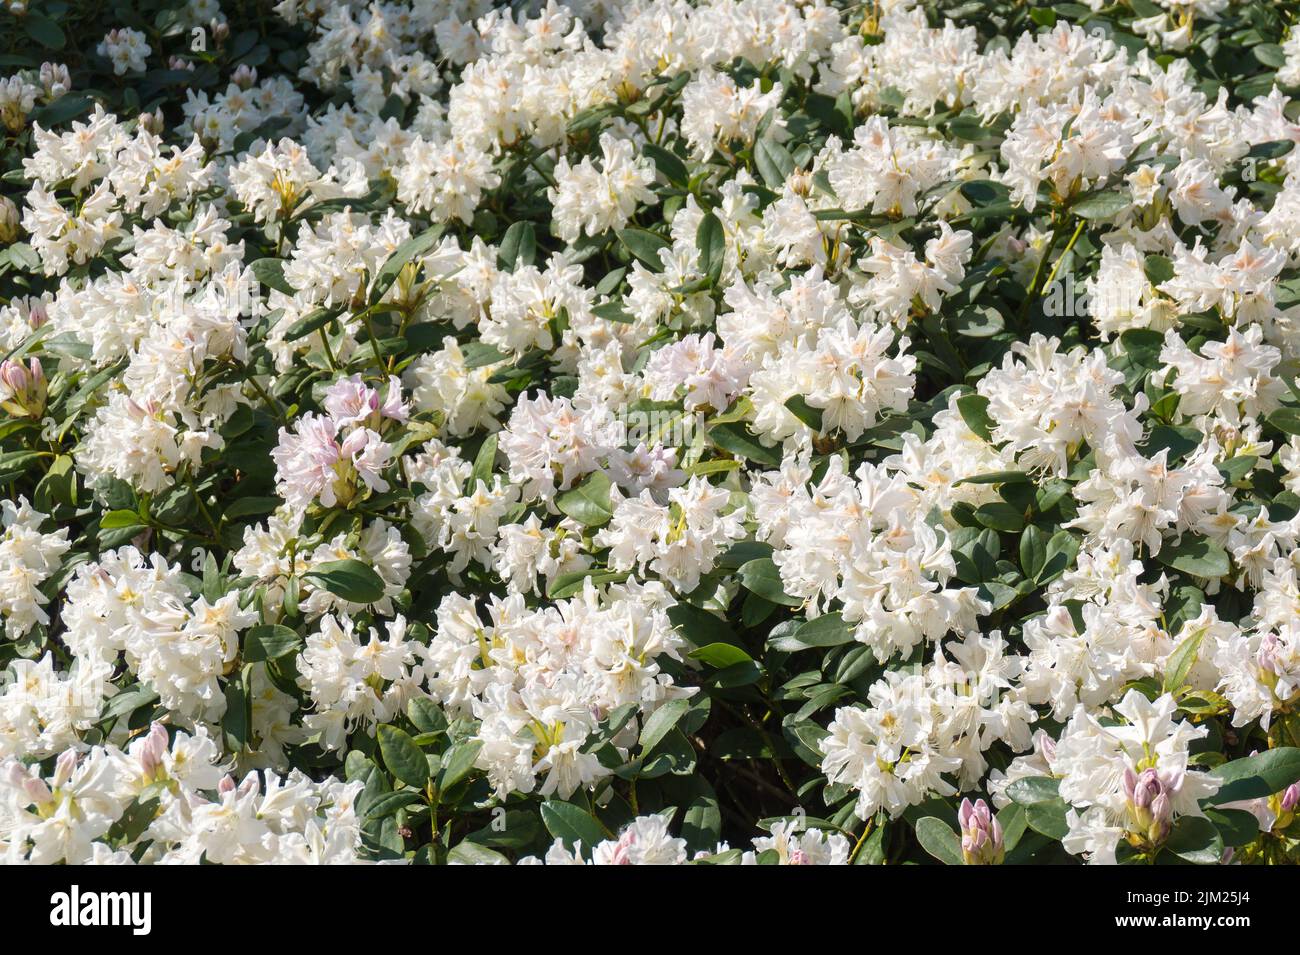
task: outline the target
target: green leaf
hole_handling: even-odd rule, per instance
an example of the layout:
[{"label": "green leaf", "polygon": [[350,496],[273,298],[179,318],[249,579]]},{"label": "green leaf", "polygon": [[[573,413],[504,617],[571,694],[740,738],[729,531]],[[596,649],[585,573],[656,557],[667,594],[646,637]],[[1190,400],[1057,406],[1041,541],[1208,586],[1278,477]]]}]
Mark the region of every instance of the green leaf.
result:
[{"label": "green leaf", "polygon": [[1159,285],[1169,281],[1175,276],[1175,269],[1173,263],[1167,256],[1156,254],[1148,254],[1144,261],[1144,271],[1147,279],[1154,285]]},{"label": "green leaf", "polygon": [[1218,578],[1226,576],[1230,571],[1230,561],[1227,553],[1222,546],[1213,540],[1185,533],[1177,544],[1165,543],[1157,556],[1158,560],[1165,565],[1193,576],[1204,578]]},{"label": "green leaf", "polygon": [[500,268],[512,272],[522,266],[526,267],[532,264],[536,253],[536,240],[534,223],[528,221],[516,221],[508,228],[499,245],[497,258]]},{"label": "green leaf", "polygon": [[771,558],[764,557],[748,561],[739,568],[738,575],[741,583],[747,590],[774,603],[786,606],[796,607],[801,605],[804,601],[787,595],[778,569]]},{"label": "green leaf", "polygon": [[945,865],[954,866],[964,865],[960,839],[948,824],[933,816],[927,816],[918,820],[915,826],[916,837],[927,853]]},{"label": "green leaf", "polygon": [[406,713],[411,722],[422,734],[446,732],[448,724],[446,716],[434,701],[427,697],[415,697],[408,703]]},{"label": "green leaf", "polygon": [[749,654],[740,648],[728,643],[716,642],[708,644],[690,652],[688,656],[718,668],[723,668],[752,660]]},{"label": "green leaf", "polygon": [[1051,777],[1023,777],[1012,782],[1006,789],[1006,797],[1016,803],[1026,806],[1052,801],[1059,798],[1059,780]]},{"label": "green leaf", "polygon": [[785,401],[785,407],[801,421],[814,431],[820,433],[823,427],[823,409],[812,407],[802,395],[796,395]]},{"label": "green leaf", "polygon": [[663,264],[658,251],[671,248],[671,244],[661,236],[641,228],[629,227],[617,232],[619,239],[632,255],[639,260],[652,272],[662,272]]},{"label": "green leaf", "polygon": [[494,433],[485,438],[476,455],[469,480],[469,489],[471,493],[476,489],[479,482],[489,488],[493,486],[492,472],[497,453],[498,443],[498,434]]},{"label": "green leaf", "polygon": [[630,576],[629,572],[593,569],[558,574],[550,583],[547,589],[547,597],[554,600],[563,599],[582,592],[588,580],[598,587],[603,584],[624,581]]},{"label": "green leaf", "polygon": [[1300,408],[1290,407],[1281,407],[1268,414],[1265,419],[1271,426],[1288,435],[1300,435]]},{"label": "green leaf", "polygon": [[277,659],[295,652],[303,645],[302,639],[297,632],[287,626],[271,624],[253,627],[246,634],[243,647],[243,659],[247,662],[263,662]]},{"label": "green leaf", "polygon": [[105,530],[145,526],[145,522],[139,513],[133,510],[120,509],[107,512],[100,518],[100,529]]},{"label": "green leaf", "polygon": [[423,789],[429,781],[429,767],[428,758],[410,736],[402,730],[394,726],[385,724],[379,726],[377,735],[381,753],[386,767],[398,779],[416,789]]},{"label": "green leaf", "polygon": [[1213,773],[1223,781],[1217,793],[1202,802],[1207,805],[1216,806],[1238,801],[1268,797],[1282,791],[1292,784],[1300,780],[1300,747],[1279,747],[1265,752],[1226,763],[1214,769]]},{"label": "green leaf", "polygon": [[464,840],[449,850],[447,858],[449,862],[465,865],[508,865],[509,861],[505,856],[495,850],[472,841]]},{"label": "green leaf", "polygon": [[975,206],[992,206],[1004,204],[1009,202],[1010,191],[1005,184],[992,180],[972,180],[961,185],[959,190],[963,196]]},{"label": "green leaf", "polygon": [[1291,140],[1274,140],[1253,145],[1248,154],[1249,158],[1269,160],[1277,159],[1287,155],[1295,148],[1295,142]]},{"label": "green leaf", "polygon": [[602,471],[596,471],[580,484],[572,489],[557,496],[556,505],[561,512],[582,524],[591,527],[598,527],[609,521],[613,515],[610,493],[612,482]]},{"label": "green leaf", "polygon": [[228,681],[224,690],[226,710],[221,723],[221,727],[227,749],[234,753],[240,753],[249,742],[251,723],[251,701],[248,694],[246,678],[247,672],[252,667],[245,667],[235,678]]},{"label": "green leaf", "polygon": [[707,792],[693,800],[688,806],[684,815],[682,826],[682,835],[691,849],[698,850],[713,851],[720,841],[722,820],[719,802],[708,783],[702,783]]},{"label": "green leaf", "polygon": [[1166,662],[1163,680],[1163,689],[1165,693],[1172,693],[1182,688],[1186,682],[1188,674],[1195,664],[1206,630],[1200,627],[1177,646],[1170,654]]},{"label": "green leaf", "polygon": [[1225,845],[1236,847],[1246,845],[1256,838],[1260,830],[1257,818],[1250,812],[1238,809],[1211,809],[1205,811],[1207,817],[1218,831]]},{"label": "green leaf", "polygon": [[652,143],[648,143],[641,148],[645,154],[652,159],[659,173],[672,184],[683,188],[687,186],[690,176],[685,163],[675,154],[661,146]]},{"label": "green leaf", "polygon": [[845,622],[839,612],[830,612],[804,622],[795,632],[794,637],[799,643],[809,647],[831,647],[844,645],[854,641],[855,626]]},{"label": "green leaf", "polygon": [[274,257],[267,257],[254,260],[250,266],[253,273],[262,284],[290,296],[296,295],[297,290],[284,278],[284,265],[286,260]]},{"label": "green leaf", "polygon": [[967,485],[1008,484],[1030,483],[1029,475],[1022,471],[1007,470],[1005,471],[991,472],[962,479],[954,482],[954,486]]},{"label": "green leaf", "polygon": [[157,796],[147,796],[143,793],[129,804],[126,810],[112,825],[104,837],[111,844],[120,848],[129,847],[141,837],[158,814],[160,803]]},{"label": "green leaf", "polygon": [[574,851],[579,842],[587,851],[604,841],[606,836],[599,824],[588,812],[571,803],[555,800],[548,800],[541,805],[540,814],[548,832],[555,838],[560,839],[569,851]]},{"label": "green leaf", "polygon": [[971,431],[986,442],[992,442],[992,433],[995,423],[988,414],[989,401],[986,397],[976,394],[968,394],[957,399],[957,406],[960,414]]},{"label": "green leaf", "polygon": [[647,718],[642,728],[639,740],[643,755],[650,753],[669,731],[673,729],[690,707],[690,699],[673,699],[662,704]]},{"label": "green leaf", "polygon": [[1163,848],[1187,862],[1202,865],[1215,865],[1221,862],[1224,854],[1224,843],[1218,829],[1209,819],[1200,816],[1184,815],[1176,823]]},{"label": "green leaf", "polygon": [[433,227],[401,244],[385,262],[376,274],[371,286],[370,299],[371,304],[378,302],[393,284],[407,263],[429,251],[439,239],[443,231],[443,225],[434,225]]},{"label": "green leaf", "polygon": [[773,189],[779,191],[783,188],[787,178],[795,168],[794,160],[784,146],[766,136],[759,139],[754,145],[754,156],[755,164],[764,182]]},{"label": "green leaf", "polygon": [[708,434],[710,438],[717,447],[734,455],[771,467],[779,467],[781,463],[781,455],[779,447],[767,447],[757,438],[751,435],[743,422],[727,422],[710,427]]},{"label": "green leaf", "polygon": [[1047,777],[1026,777],[1015,781],[1008,786],[1006,794],[1009,799],[1025,808],[1025,820],[1030,829],[1059,841],[1069,832],[1066,814],[1069,808],[1059,794],[1059,780]]},{"label": "green leaf", "polygon": [[224,512],[225,518],[229,521],[244,517],[261,515],[271,513],[282,503],[281,498],[268,496],[251,496],[233,500]]},{"label": "green leaf", "polygon": [[1131,207],[1133,203],[1132,196],[1125,191],[1105,191],[1080,200],[1070,207],[1070,211],[1079,217],[1087,220],[1108,219]]},{"label": "green leaf", "polygon": [[725,262],[726,248],[725,232],[721,223],[715,214],[710,211],[703,216],[697,229],[696,240],[699,256],[699,269],[705,276],[710,286],[716,285],[719,279]]},{"label": "green leaf", "polygon": [[439,790],[446,790],[464,778],[474,767],[475,762],[483,745],[483,739],[473,739],[460,742],[451,747],[443,757],[442,765],[437,782]]},{"label": "green leaf", "polygon": [[38,12],[29,10],[21,20],[24,30],[28,36],[47,49],[58,50],[63,49],[66,43],[66,35],[61,27],[53,20]]},{"label": "green leaf", "polygon": [[492,365],[508,360],[509,356],[490,344],[479,341],[471,341],[460,346],[464,364],[465,370],[473,370],[478,368]]},{"label": "green leaf", "polygon": [[1034,580],[1046,563],[1047,557],[1046,551],[1048,538],[1046,532],[1036,525],[1027,526],[1020,538],[1019,549],[1019,556],[1021,569],[1027,579]]},{"label": "green leaf", "polygon": [[1026,819],[1029,828],[1052,839],[1059,841],[1065,838],[1069,831],[1067,819],[1068,806],[1060,797],[1053,800],[1031,804],[1025,807]]},{"label": "green leaf", "polygon": [[975,510],[975,519],[982,525],[998,531],[1010,533],[1019,533],[1025,526],[1024,516],[1016,507],[1004,502],[991,502],[982,505]]},{"label": "green leaf", "polygon": [[321,307],[313,310],[289,326],[282,337],[285,342],[297,341],[325,326],[342,314],[340,309],[326,308]]},{"label": "green leaf", "polygon": [[1046,547],[1045,562],[1035,580],[1036,584],[1043,585],[1057,578],[1073,565],[1081,545],[1078,537],[1066,530],[1058,530],[1049,540]]},{"label": "green leaf", "polygon": [[424,796],[419,792],[412,789],[404,789],[393,792],[389,792],[378,796],[373,800],[367,803],[365,813],[366,820],[383,818],[395,813],[400,809],[422,802]]},{"label": "green leaf", "polygon": [[1274,69],[1279,69],[1285,65],[1287,57],[1285,52],[1281,46],[1275,43],[1259,43],[1251,46],[1251,52],[1258,61],[1265,66]]},{"label": "green leaf", "polygon": [[33,122],[37,122],[47,128],[62,124],[79,117],[93,109],[95,100],[87,95],[69,93],[34,110],[30,117]]},{"label": "green leaf", "polygon": [[303,576],[318,580],[326,590],[350,602],[362,604],[374,603],[383,598],[385,591],[384,581],[370,566],[358,560],[351,558],[319,564]]}]

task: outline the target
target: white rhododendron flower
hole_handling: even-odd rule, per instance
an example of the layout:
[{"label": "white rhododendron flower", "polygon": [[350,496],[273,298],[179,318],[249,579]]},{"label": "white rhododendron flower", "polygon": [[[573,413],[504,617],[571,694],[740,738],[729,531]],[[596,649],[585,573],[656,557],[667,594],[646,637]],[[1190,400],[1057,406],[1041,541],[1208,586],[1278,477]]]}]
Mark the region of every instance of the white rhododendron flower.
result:
[{"label": "white rhododendron flower", "polygon": [[1300,6],[1251,0],[1065,3],[802,0],[153,1],[147,8],[12,0],[0,14],[0,400],[0,860],[14,864],[355,864],[835,865],[1294,864],[1300,861],[1300,61]]}]

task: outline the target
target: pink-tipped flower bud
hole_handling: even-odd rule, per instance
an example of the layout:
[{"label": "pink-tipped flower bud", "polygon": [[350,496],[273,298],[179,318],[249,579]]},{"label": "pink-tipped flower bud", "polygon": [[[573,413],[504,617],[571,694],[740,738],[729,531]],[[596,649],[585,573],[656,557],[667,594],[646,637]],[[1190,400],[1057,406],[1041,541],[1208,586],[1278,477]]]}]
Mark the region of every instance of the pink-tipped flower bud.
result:
[{"label": "pink-tipped flower bud", "polygon": [[53,797],[51,791],[44,781],[30,772],[20,763],[16,760],[9,760],[3,767],[3,773],[6,783],[15,790],[21,793],[29,804],[42,805],[50,802]]},{"label": "pink-tipped flower bud", "polygon": [[39,71],[39,80],[46,100],[51,101],[64,95],[71,90],[70,73],[66,65],[49,62],[43,62]]},{"label": "pink-tipped flower bud", "polygon": [[1123,782],[1128,801],[1129,812],[1138,834],[1153,844],[1161,843],[1167,837],[1172,825],[1171,788],[1154,768],[1148,768],[1138,774],[1126,768]]},{"label": "pink-tipped flower bud", "polygon": [[231,75],[231,81],[242,90],[247,90],[256,84],[258,75],[256,68],[242,63]]},{"label": "pink-tipped flower bud", "polygon": [[1283,792],[1280,801],[1283,810],[1289,812],[1293,812],[1300,803],[1300,782],[1290,784]]},{"label": "pink-tipped flower bud", "polygon": [[56,761],[52,781],[54,788],[62,788],[70,781],[78,763],[79,757],[76,751],[69,749],[60,754]]},{"label": "pink-tipped flower bud", "polygon": [[1282,675],[1283,667],[1279,659],[1280,639],[1276,634],[1269,633],[1264,636],[1256,653],[1256,664],[1264,674]]},{"label": "pink-tipped flower bud", "polygon": [[1292,784],[1282,791],[1271,796],[1267,801],[1268,806],[1275,816],[1271,828],[1275,832],[1290,829],[1296,821],[1297,813],[1297,808],[1300,804],[1300,782]]},{"label": "pink-tipped flower bud", "polygon": [[968,865],[982,865],[1001,864],[1005,856],[1005,851],[1002,828],[985,801],[981,798],[973,803],[967,798],[962,801],[958,814],[960,828],[963,860]]},{"label": "pink-tipped flower bud", "polygon": [[166,729],[159,722],[153,722],[147,735],[137,741],[131,748],[132,754],[139,764],[146,780],[153,781],[157,778],[163,765],[163,758],[169,749],[169,739]]},{"label": "pink-tipped flower bud", "polygon": [[25,367],[21,361],[9,359],[0,364],[0,407],[15,417],[40,418],[45,409],[47,394],[47,385],[42,366],[38,358],[32,357]]},{"label": "pink-tipped flower bud", "polygon": [[155,135],[159,135],[163,133],[165,129],[165,119],[160,108],[152,112],[144,112],[140,114],[137,119],[139,126],[148,132]]}]

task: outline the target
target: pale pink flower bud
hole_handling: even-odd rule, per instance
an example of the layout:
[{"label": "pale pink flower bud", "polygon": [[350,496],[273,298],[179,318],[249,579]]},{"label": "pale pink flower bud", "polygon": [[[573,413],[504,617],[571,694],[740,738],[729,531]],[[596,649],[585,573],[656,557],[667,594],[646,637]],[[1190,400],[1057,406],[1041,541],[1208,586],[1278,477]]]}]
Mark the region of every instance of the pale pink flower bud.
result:
[{"label": "pale pink flower bud", "polygon": [[958,814],[961,836],[963,859],[967,865],[978,865],[1001,864],[1005,855],[1005,851],[1002,828],[986,802],[982,798],[973,802],[967,798],[962,801]]},{"label": "pale pink flower bud", "polygon": [[60,754],[56,761],[52,781],[55,788],[61,788],[69,782],[78,763],[79,757],[76,751],[69,749]]},{"label": "pale pink flower bud", "polygon": [[1281,799],[1281,806],[1284,811],[1294,811],[1298,804],[1300,806],[1300,782],[1289,785],[1283,792]]},{"label": "pale pink flower bud", "polygon": [[162,760],[168,749],[169,742],[166,730],[160,723],[154,722],[151,727],[150,732],[133,746],[134,754],[146,778],[153,779],[162,765]]}]

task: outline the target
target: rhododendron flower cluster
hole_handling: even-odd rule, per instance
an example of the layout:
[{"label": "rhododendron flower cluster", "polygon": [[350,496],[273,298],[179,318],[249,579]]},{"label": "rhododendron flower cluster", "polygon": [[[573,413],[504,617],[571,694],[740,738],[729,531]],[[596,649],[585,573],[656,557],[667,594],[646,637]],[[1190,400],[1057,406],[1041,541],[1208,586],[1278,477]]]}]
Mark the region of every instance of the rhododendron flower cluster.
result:
[{"label": "rhododendron flower cluster", "polygon": [[104,7],[26,0],[0,8],[0,860],[10,863],[859,864],[1298,863],[1300,850],[1300,5],[1249,0],[936,3],[931,0],[390,0],[155,0]]}]

